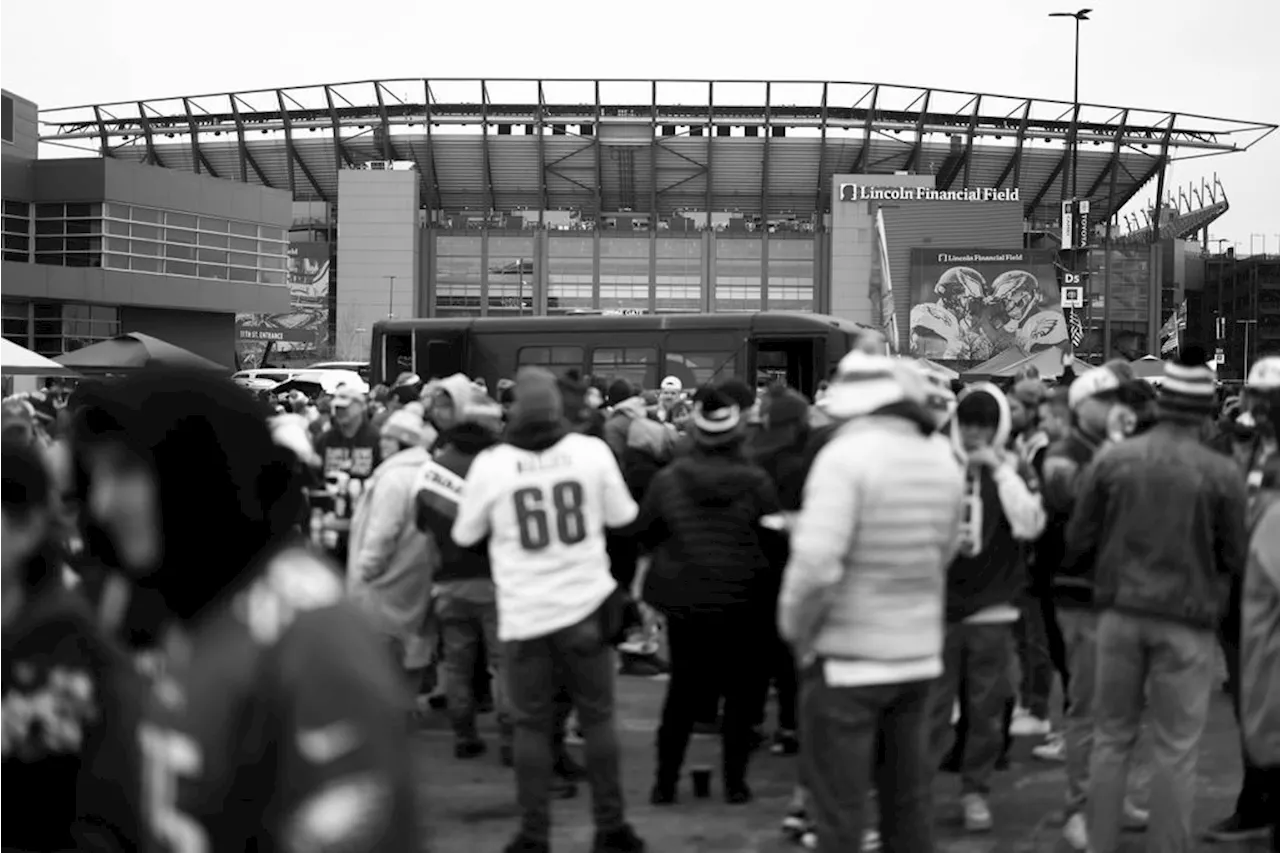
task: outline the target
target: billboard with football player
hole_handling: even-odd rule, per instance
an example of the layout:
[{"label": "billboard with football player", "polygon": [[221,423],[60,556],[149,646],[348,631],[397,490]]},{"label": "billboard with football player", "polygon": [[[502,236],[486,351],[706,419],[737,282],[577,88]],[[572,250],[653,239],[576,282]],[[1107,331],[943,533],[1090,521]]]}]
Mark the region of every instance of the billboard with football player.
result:
[{"label": "billboard with football player", "polygon": [[910,351],[913,356],[937,360],[981,362],[1013,347],[1026,356],[1048,348],[1067,349],[1068,328],[1060,303],[1053,251],[970,249],[941,249],[929,247],[911,249],[911,272]]}]

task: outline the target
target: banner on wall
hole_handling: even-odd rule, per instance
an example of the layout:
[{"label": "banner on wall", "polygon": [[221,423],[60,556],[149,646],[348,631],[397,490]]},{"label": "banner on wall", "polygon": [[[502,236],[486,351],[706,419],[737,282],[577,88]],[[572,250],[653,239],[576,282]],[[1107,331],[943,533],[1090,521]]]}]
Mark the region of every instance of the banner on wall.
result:
[{"label": "banner on wall", "polygon": [[1069,331],[1060,301],[1053,251],[928,248],[911,249],[911,276],[910,351],[913,356],[939,360],[984,361],[1011,348],[1026,356],[1048,348],[1067,349]]},{"label": "banner on wall", "polygon": [[288,250],[287,280],[290,291],[290,311],[279,314],[238,314],[236,318],[237,336],[240,341],[304,343],[319,346],[326,341],[331,246],[329,242],[305,241],[290,243]]}]

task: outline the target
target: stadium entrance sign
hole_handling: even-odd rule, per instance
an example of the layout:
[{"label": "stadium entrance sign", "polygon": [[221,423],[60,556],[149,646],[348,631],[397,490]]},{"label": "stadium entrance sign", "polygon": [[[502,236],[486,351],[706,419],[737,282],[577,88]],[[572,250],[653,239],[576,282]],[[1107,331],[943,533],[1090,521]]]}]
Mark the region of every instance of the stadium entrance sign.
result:
[{"label": "stadium entrance sign", "polygon": [[871,186],[853,183],[842,183],[840,187],[840,200],[844,202],[875,201],[921,201],[1020,202],[1020,188],[999,189],[991,188],[944,190],[922,187],[903,187]]}]

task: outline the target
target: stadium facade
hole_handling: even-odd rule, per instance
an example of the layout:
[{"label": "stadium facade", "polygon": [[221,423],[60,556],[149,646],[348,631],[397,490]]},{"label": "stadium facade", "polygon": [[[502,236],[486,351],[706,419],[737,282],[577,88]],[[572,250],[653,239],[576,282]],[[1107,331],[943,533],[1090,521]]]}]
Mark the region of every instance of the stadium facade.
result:
[{"label": "stadium facade", "polygon": [[[3,159],[3,336],[45,355],[54,356],[129,331],[144,332],[181,345],[221,364],[235,364],[235,312],[280,312],[289,309],[289,289],[285,278],[293,200],[284,191],[218,180],[208,176],[154,168],[121,159],[37,159],[37,111],[34,104],[4,92]],[[123,243],[133,254],[132,265],[120,262],[109,250]]]},{"label": "stadium facade", "polygon": [[[241,340],[271,340],[356,358],[367,352],[370,324],[386,316],[506,316],[578,312],[815,311],[882,325],[892,312],[906,341],[912,309],[923,294],[928,258],[1060,250],[1063,200],[1088,201],[1084,340],[1077,349],[1101,357],[1122,337],[1146,349],[1187,287],[1185,238],[1199,235],[1229,204],[1217,183],[1174,194],[1164,181],[1168,164],[1180,158],[1245,151],[1275,126],[1164,112],[881,84],[818,82],[388,80],[75,107],[40,112],[42,141],[83,147],[98,160],[266,189],[294,199],[289,259],[292,303],[288,311],[265,311],[228,300]],[[149,272],[135,245],[105,236],[100,258],[104,269]],[[1156,200],[1135,221],[1120,214],[1143,191]]]}]

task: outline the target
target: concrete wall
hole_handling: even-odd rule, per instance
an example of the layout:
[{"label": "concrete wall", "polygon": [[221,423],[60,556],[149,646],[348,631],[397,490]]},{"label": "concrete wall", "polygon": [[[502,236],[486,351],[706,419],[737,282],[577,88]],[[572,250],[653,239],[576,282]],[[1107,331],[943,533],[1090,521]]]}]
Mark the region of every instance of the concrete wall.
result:
[{"label": "concrete wall", "polygon": [[403,319],[415,316],[421,258],[418,228],[419,187],[417,171],[384,171],[344,170],[339,173],[338,255],[340,261],[336,299],[336,345],[339,357],[345,359],[366,359],[369,355],[373,323],[392,314]]},{"label": "concrete wall", "polygon": [[833,206],[830,224],[830,254],[828,314],[866,324],[878,324],[878,296],[872,292],[872,274],[878,263],[874,229],[875,206],[883,202],[861,201],[841,201],[840,184],[851,183],[869,187],[918,187],[933,188],[936,184],[932,175],[837,175],[832,178]]},{"label": "concrete wall", "polygon": [[5,297],[21,297],[42,300],[59,300],[123,306],[144,306],[222,312],[271,313],[288,311],[289,287],[139,273],[91,268],[77,268],[4,261],[1,274]]},{"label": "concrete wall", "polygon": [[12,158],[25,159],[36,159],[38,147],[38,108],[35,103],[5,90],[0,90],[0,96],[6,101],[12,102],[13,118],[13,141],[6,139],[0,144],[0,152],[6,161]]},{"label": "concrete wall", "polygon": [[89,202],[110,201],[238,220],[288,229],[293,222],[293,203],[291,195],[285,191],[121,160],[93,158],[41,160],[35,164],[36,202]]},{"label": "concrete wall", "polygon": [[234,315],[230,313],[173,310],[133,306],[128,306],[121,309],[121,333],[136,332],[144,333],[181,347],[232,369],[235,365],[235,336]]},{"label": "concrete wall", "polygon": [[908,339],[906,326],[912,304],[910,258],[912,248],[934,246],[945,248],[1021,249],[1023,245],[1023,208],[1019,199],[985,200],[891,199],[861,199],[841,200],[841,185],[852,183],[861,188],[935,188],[934,175],[834,175],[833,180],[833,205],[830,234],[830,297],[828,314],[878,326],[881,322],[879,298],[879,259],[875,230],[876,211],[883,211],[886,227],[891,280],[902,342]]}]

